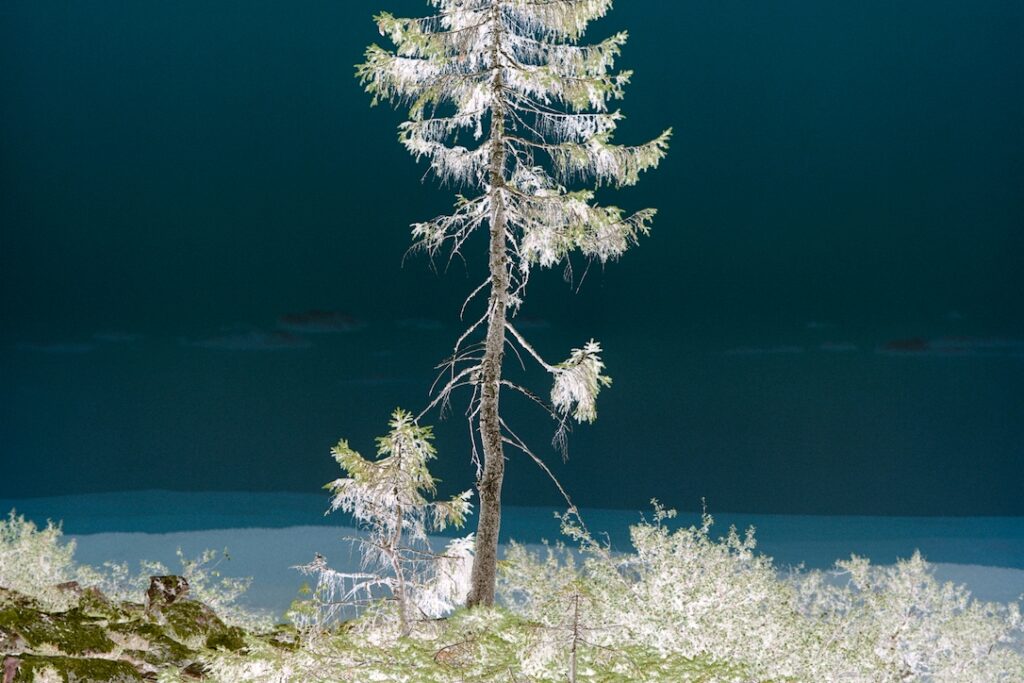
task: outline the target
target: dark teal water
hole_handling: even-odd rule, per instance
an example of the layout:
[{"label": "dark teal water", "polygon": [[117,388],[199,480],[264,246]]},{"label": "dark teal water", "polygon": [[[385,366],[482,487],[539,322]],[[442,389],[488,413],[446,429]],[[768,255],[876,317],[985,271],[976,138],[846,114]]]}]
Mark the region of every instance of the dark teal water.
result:
[{"label": "dark teal water", "polygon": [[[578,295],[555,272],[534,278],[523,313],[548,322],[529,333],[553,361],[593,335],[604,342],[615,385],[600,399],[598,424],[575,431],[569,464],[550,458],[581,506],[642,508],[652,495],[689,510],[705,495],[713,509],[767,513],[958,515],[1024,515],[1024,56],[1024,6],[1016,2],[622,2],[593,34],[630,29],[623,65],[637,71],[624,103],[623,141],[637,141],[671,124],[677,132],[668,162],[615,202],[661,209],[653,234],[620,263],[591,270]],[[457,308],[484,272],[481,259],[436,276],[420,258],[401,265],[410,223],[445,209],[451,194],[436,189],[394,141],[399,114],[370,107],[351,74],[365,44],[379,39],[368,16],[378,9],[425,12],[422,2],[105,1],[8,0],[0,11],[0,497],[137,489],[311,491],[337,474],[326,450],[341,435],[367,450],[394,405],[422,406],[433,367],[458,333]],[[311,309],[341,310],[366,322],[362,330],[296,338],[275,336],[279,316]],[[452,489],[470,483],[465,422],[458,413],[439,427],[440,473]],[[506,491],[512,503],[553,504],[558,495],[529,462],[512,457]],[[542,415],[512,403],[510,419],[544,453],[550,430]]]}]

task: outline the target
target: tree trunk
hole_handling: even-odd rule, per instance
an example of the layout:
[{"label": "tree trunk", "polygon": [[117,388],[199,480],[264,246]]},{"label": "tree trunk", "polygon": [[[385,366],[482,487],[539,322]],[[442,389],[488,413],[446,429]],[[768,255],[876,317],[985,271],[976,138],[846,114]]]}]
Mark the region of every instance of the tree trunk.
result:
[{"label": "tree trunk", "polygon": [[[499,414],[499,402],[501,371],[505,338],[505,317],[507,286],[499,286],[496,281],[491,294],[491,311],[487,334],[482,376],[479,427],[484,459],[482,475],[477,484],[479,499],[479,518],[476,536],[474,561],[471,574],[471,586],[467,601],[467,606],[490,605],[494,603],[497,554],[501,509],[501,493],[505,464]],[[495,247],[492,247],[492,277],[495,271],[495,264],[504,271],[504,258],[494,260]],[[503,231],[503,227],[499,221],[496,225]],[[505,250],[499,246],[503,256]],[[492,242],[495,232],[492,228]]]},{"label": "tree trunk", "polygon": [[[491,203],[489,265],[491,284],[485,351],[482,363],[479,431],[483,448],[483,472],[477,484],[480,508],[467,606],[492,605],[494,600],[501,507],[501,492],[505,466],[499,410],[499,401],[505,340],[506,313],[509,295],[509,278],[505,231],[506,227],[505,206],[502,192],[505,182],[505,131],[502,71],[497,67],[494,80],[495,101],[492,110],[491,134],[490,185],[489,191]],[[499,64],[500,32],[496,28],[492,54],[493,64]],[[493,21],[501,24],[496,8]]]},{"label": "tree trunk", "polygon": [[490,258],[492,285],[489,304],[490,308],[481,380],[479,431],[483,448],[483,472],[477,484],[480,510],[476,539],[474,562],[471,575],[471,587],[467,602],[468,606],[491,605],[494,601],[497,552],[500,524],[500,500],[505,464],[499,410],[500,387],[505,339],[505,322],[508,294],[508,277],[504,233],[505,228],[503,212],[500,203],[492,218]]},{"label": "tree trunk", "polygon": [[[408,622],[408,600],[404,574],[400,558],[400,547],[403,528],[403,509],[400,503],[397,507],[397,521],[395,531],[391,538],[387,547],[387,553],[397,580],[396,598],[398,603],[399,611],[400,632],[402,636],[408,636],[411,632]],[[397,490],[395,494],[397,498]]]}]

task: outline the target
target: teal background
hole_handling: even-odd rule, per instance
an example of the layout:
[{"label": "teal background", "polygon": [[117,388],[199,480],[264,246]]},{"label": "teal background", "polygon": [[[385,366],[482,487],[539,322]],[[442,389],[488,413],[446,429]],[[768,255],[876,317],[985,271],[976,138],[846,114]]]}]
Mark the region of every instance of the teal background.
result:
[{"label": "teal background", "polygon": [[[621,141],[640,141],[671,125],[676,132],[669,159],[638,186],[613,196],[626,208],[659,207],[653,233],[619,263],[591,268],[578,293],[556,271],[533,278],[522,314],[546,321],[529,334],[551,361],[593,336],[603,341],[614,386],[600,397],[598,423],[574,431],[567,465],[546,445],[551,431],[542,414],[509,400],[510,420],[550,460],[580,505],[640,507],[653,495],[676,507],[769,513],[944,515],[1024,515],[1024,52],[1024,5],[1018,2],[775,2],[622,0],[589,34],[595,39],[626,27],[632,36],[620,63],[636,72],[625,101]],[[342,435],[367,452],[393,406],[422,407],[433,371],[458,334],[458,305],[483,276],[482,244],[469,244],[466,263],[436,274],[422,257],[403,261],[410,223],[446,210],[452,193],[436,186],[394,140],[400,113],[371,107],[351,73],[365,45],[377,39],[372,12],[426,13],[426,3],[390,1],[6,0],[0,10],[0,496],[9,498],[134,489],[314,491],[337,472],[326,451]],[[344,311],[367,322],[364,330],[308,337],[308,347],[268,351],[201,348],[189,344],[239,331],[273,331],[279,315],[316,308]],[[465,421],[456,414],[439,425],[440,473],[451,490],[472,482]],[[520,505],[557,504],[557,493],[530,462],[511,454],[506,498]]]}]

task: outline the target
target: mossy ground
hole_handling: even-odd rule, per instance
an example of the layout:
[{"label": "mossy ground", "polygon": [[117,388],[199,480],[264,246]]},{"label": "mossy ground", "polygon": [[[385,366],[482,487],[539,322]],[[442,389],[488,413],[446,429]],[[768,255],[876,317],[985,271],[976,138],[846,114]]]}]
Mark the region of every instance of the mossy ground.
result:
[{"label": "mossy ground", "polygon": [[31,682],[41,678],[55,679],[71,683],[140,683],[147,680],[137,668],[128,662],[98,658],[87,658],[63,656],[49,656],[28,654],[18,658],[21,662],[13,683]]},{"label": "mossy ground", "polygon": [[15,668],[13,683],[30,683],[37,680],[63,681],[70,683],[153,681],[159,672],[173,670],[191,677],[201,676],[200,654],[203,650],[240,651],[246,646],[246,634],[242,629],[226,625],[211,609],[197,601],[181,599],[148,611],[138,603],[114,603],[95,590],[80,591],[68,610],[48,611],[36,600],[11,590],[0,588],[0,649],[6,656],[7,668]]},{"label": "mossy ground", "polygon": [[53,614],[26,607],[6,606],[0,609],[0,630],[7,638],[18,637],[30,648],[37,650],[52,648],[65,654],[78,656],[111,652],[115,648],[115,644],[107,635],[103,624],[93,617],[88,616],[76,609],[63,613]]},{"label": "mossy ground", "polygon": [[240,628],[228,626],[207,606],[199,602],[191,600],[180,600],[161,608],[160,613],[172,630],[177,639],[184,642],[203,642],[206,648],[217,649],[239,650],[245,646],[244,633]]}]

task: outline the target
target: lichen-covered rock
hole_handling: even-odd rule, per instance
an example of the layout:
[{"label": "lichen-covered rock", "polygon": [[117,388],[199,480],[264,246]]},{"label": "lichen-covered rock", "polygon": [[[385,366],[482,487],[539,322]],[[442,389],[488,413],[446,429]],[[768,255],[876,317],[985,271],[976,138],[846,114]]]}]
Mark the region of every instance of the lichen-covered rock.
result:
[{"label": "lichen-covered rock", "polygon": [[123,618],[133,611],[142,611],[130,609],[130,603],[116,604],[108,598],[98,588],[88,588],[79,592],[75,608],[84,615],[102,619],[115,620]]},{"label": "lichen-covered rock", "polygon": [[288,624],[280,624],[270,631],[260,635],[260,639],[268,644],[280,649],[293,651],[298,649],[301,637],[299,631],[294,625]]},{"label": "lichen-covered rock", "polygon": [[0,609],[6,606],[40,608],[40,603],[35,599],[22,593],[0,586]]},{"label": "lichen-covered rock", "polygon": [[158,617],[171,628],[179,640],[186,641],[200,637],[204,637],[212,631],[216,631],[225,628],[224,624],[211,609],[199,602],[187,599],[164,607]]}]

